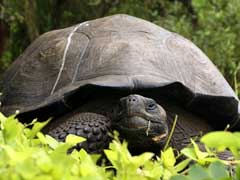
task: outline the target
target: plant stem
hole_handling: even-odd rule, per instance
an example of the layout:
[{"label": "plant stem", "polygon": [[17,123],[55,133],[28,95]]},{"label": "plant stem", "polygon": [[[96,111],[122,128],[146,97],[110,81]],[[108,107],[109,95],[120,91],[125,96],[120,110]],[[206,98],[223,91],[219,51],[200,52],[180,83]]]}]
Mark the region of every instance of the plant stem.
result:
[{"label": "plant stem", "polygon": [[165,151],[169,145],[171,139],[176,126],[177,121],[178,117],[178,115],[175,115],[174,122],[173,120],[173,125],[170,132],[169,136],[163,150]]}]

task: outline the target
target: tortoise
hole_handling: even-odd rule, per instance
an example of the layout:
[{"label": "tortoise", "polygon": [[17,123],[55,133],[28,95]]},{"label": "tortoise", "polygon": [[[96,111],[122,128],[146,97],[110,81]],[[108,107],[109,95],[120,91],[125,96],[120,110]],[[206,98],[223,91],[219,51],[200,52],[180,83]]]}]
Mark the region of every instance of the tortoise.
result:
[{"label": "tortoise", "polygon": [[109,132],[116,130],[120,132],[120,138],[128,140],[130,152],[137,154],[146,151],[158,152],[163,148],[172,126],[174,117],[178,115],[177,123],[170,143],[175,149],[180,149],[189,144],[190,138],[197,137],[210,131],[223,129],[229,124],[231,130],[239,130],[240,125],[239,118],[239,100],[232,89],[219,71],[204,53],[190,41],[179,35],[142,19],[122,14],[118,14],[85,22],[63,29],[47,32],[35,40],[14,62],[4,75],[3,82],[3,94],[1,98],[1,111],[7,115],[13,114],[18,109],[20,113],[16,116],[25,123],[36,117],[40,121],[53,117],[50,123],[43,129],[44,133],[49,134],[60,141],[64,141],[68,133],[86,137],[87,141],[76,145],[76,149],[85,148],[88,152],[97,153],[107,147],[110,140]]}]

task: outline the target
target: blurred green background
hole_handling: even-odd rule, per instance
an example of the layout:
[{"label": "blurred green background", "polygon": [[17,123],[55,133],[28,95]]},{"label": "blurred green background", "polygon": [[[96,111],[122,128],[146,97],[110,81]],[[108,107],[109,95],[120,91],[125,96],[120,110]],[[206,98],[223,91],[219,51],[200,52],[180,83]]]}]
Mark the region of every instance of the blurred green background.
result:
[{"label": "blurred green background", "polygon": [[145,19],[157,24],[167,29],[178,33],[191,40],[201,48],[219,68],[233,88],[237,91],[239,88],[237,83],[240,79],[240,75],[239,71],[240,67],[240,0],[144,0],[53,0],[0,0],[0,79],[2,74],[15,58],[19,56],[28,45],[41,34],[52,29],[62,28],[88,20],[113,14],[120,13],[125,13]]}]

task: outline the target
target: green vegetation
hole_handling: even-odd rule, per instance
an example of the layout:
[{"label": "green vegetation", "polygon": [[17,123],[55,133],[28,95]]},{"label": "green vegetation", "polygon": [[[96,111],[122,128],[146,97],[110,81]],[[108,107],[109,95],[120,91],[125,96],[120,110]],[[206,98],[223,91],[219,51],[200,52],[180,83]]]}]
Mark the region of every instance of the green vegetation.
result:
[{"label": "green vegetation", "polygon": [[[207,145],[207,152],[202,152],[193,140],[192,146],[184,149],[175,157],[174,150],[170,147],[164,151],[159,153],[160,157],[153,158],[153,154],[148,152],[142,154],[137,156],[132,156],[128,151],[126,142],[122,143],[116,138],[112,141],[108,149],[104,150],[108,163],[104,163],[100,166],[96,165],[99,155],[89,155],[84,150],[78,151],[74,150],[71,154],[67,154],[68,149],[75,144],[84,140],[84,138],[71,135],[68,136],[65,143],[59,142],[47,135],[43,135],[40,131],[48,122],[41,122],[34,121],[30,124],[24,125],[19,122],[12,116],[7,118],[0,114],[0,179],[7,180],[18,179],[55,180],[64,179],[62,180],[84,179],[88,180],[92,179],[113,180],[111,179],[127,180],[131,179],[142,180],[156,180],[160,179],[181,180],[202,180],[206,179],[211,180],[228,180],[232,179],[236,180],[240,178],[240,166],[239,162],[240,152],[240,133],[220,132],[213,132],[206,135],[200,140]],[[216,152],[221,151],[227,148],[232,152],[233,158],[229,160],[222,160],[218,159]],[[186,159],[179,162],[177,160],[185,154]],[[221,144],[219,144],[219,139],[222,139]],[[32,126],[31,130],[28,126]]]},{"label": "green vegetation", "polygon": [[179,33],[196,43],[210,58],[219,68],[233,88],[237,89],[236,81],[240,80],[239,72],[240,40],[240,25],[239,21],[240,13],[240,4],[239,0],[155,0],[148,1],[144,0],[75,0],[68,1],[60,0],[37,0],[33,1],[29,0],[0,0],[0,24],[5,27],[7,33],[7,37],[5,45],[5,50],[0,58],[0,71],[4,71],[15,58],[20,55],[23,50],[37,37],[41,34],[47,31],[68,26],[88,20],[113,14],[120,13],[125,13],[145,19],[160,25],[172,31]]}]

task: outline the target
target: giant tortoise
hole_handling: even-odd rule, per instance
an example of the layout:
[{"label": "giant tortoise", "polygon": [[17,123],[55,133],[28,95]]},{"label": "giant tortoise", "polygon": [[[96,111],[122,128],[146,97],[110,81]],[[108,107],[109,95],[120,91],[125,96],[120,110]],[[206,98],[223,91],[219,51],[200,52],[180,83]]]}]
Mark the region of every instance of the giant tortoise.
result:
[{"label": "giant tortoise", "polygon": [[239,110],[238,99],[227,82],[218,70],[203,52],[190,41],[179,35],[149,22],[132,16],[120,14],[89,21],[70,27],[45,33],[33,42],[17,59],[7,71],[3,79],[3,91],[1,111],[8,115],[12,114],[19,110],[18,118],[24,122],[37,118],[41,121],[53,116],[51,121],[43,131],[51,135],[60,141],[64,141],[67,134],[75,134],[88,138],[86,143],[76,145],[75,149],[83,147],[90,152],[99,152],[109,144],[109,131],[116,130],[120,132],[120,138],[128,140],[130,150],[134,153],[139,153],[146,151],[159,152],[163,147],[172,127],[174,116],[178,115],[177,124],[171,139],[171,145],[179,150],[188,144],[191,138],[200,136],[208,131],[224,129],[229,123],[231,130],[238,130],[240,126],[239,119]]}]

